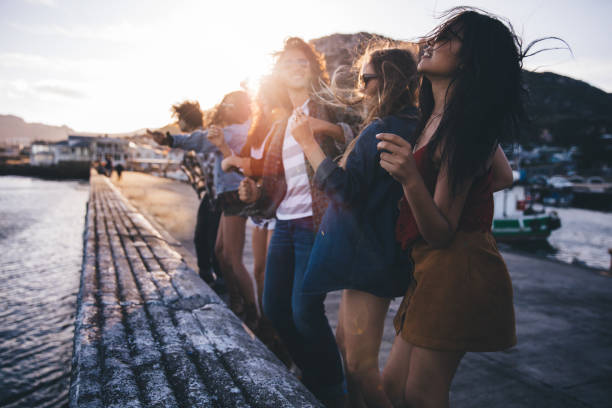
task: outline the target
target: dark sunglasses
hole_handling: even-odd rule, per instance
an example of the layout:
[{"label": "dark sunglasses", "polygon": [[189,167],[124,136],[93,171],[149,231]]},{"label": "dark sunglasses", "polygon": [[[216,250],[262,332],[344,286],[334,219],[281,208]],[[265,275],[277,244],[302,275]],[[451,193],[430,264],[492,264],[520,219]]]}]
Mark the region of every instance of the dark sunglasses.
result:
[{"label": "dark sunglasses", "polygon": [[451,28],[449,26],[445,29],[434,38],[431,41],[431,46],[435,43],[444,43],[450,41],[454,38],[455,38],[462,42],[463,40],[462,36]]},{"label": "dark sunglasses", "polygon": [[364,84],[364,87],[367,87],[369,81],[374,79],[378,78],[378,75],[376,74],[361,74],[360,77],[360,82]]},{"label": "dark sunglasses", "polygon": [[295,59],[285,59],[281,60],[280,64],[282,68],[288,68],[292,66],[297,66],[301,68],[306,68],[309,66],[309,62],[307,59],[303,58],[299,58]]}]

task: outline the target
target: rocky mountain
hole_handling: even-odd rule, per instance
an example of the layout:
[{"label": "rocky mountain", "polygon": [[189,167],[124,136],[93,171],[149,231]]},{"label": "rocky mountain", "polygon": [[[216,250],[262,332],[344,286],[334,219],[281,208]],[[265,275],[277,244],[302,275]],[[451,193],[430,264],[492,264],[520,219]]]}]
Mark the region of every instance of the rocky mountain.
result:
[{"label": "rocky mountain", "polygon": [[[529,92],[528,112],[532,122],[526,129],[528,140],[539,142],[539,136],[546,128],[552,137],[549,143],[564,145],[580,145],[600,138],[603,133],[612,133],[612,94],[608,93],[579,80],[548,72],[536,72],[524,71],[524,80]],[[390,40],[381,36],[362,32],[355,34],[335,34],[311,40],[311,42],[319,51],[324,53],[329,71],[333,72],[339,65],[350,65],[353,60],[364,48],[368,41],[374,38]]]},{"label": "rocky mountain", "polygon": [[540,73],[524,71],[524,78],[529,92],[528,113],[533,123],[532,132],[541,132],[546,128],[553,137],[552,143],[562,145],[579,145],[598,139],[603,134],[612,132],[612,95],[585,82],[553,73],[547,72]]}]

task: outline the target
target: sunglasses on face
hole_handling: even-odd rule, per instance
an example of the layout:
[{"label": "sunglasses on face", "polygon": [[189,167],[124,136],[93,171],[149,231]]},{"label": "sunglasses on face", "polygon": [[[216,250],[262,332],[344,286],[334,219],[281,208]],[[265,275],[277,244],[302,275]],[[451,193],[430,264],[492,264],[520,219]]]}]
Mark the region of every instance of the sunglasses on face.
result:
[{"label": "sunglasses on face", "polygon": [[429,46],[433,46],[435,44],[442,44],[450,41],[453,39],[458,39],[459,41],[463,41],[463,38],[455,31],[451,28],[446,28],[446,29],[433,38],[426,42]]},{"label": "sunglasses on face", "polygon": [[289,68],[293,66],[296,66],[302,68],[306,68],[309,66],[309,62],[307,59],[303,58],[299,58],[295,59],[283,59],[280,63],[281,67],[284,69]]},{"label": "sunglasses on face", "polygon": [[360,82],[364,84],[364,88],[368,86],[369,81],[374,79],[378,78],[378,75],[374,74],[361,74],[360,77]]}]

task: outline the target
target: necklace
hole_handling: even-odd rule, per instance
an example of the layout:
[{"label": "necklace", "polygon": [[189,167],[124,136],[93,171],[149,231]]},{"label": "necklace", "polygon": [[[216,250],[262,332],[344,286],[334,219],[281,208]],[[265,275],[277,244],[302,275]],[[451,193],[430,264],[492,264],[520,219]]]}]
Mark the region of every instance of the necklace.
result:
[{"label": "necklace", "polygon": [[413,153],[417,151],[419,146],[419,142],[420,142],[422,137],[425,133],[434,120],[442,116],[442,113],[433,114],[433,112],[427,121],[419,137],[415,142],[414,146],[413,147]]}]

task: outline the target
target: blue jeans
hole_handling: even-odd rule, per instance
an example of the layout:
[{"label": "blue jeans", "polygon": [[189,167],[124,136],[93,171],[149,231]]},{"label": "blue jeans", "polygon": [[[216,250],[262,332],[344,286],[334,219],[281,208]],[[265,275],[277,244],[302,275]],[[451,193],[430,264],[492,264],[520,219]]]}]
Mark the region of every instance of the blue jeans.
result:
[{"label": "blue jeans", "polygon": [[324,304],[325,294],[307,295],[302,293],[303,280],[314,241],[314,235],[312,217],[293,220],[278,220],[268,249],[263,297],[263,310],[278,332],[288,349],[293,359],[303,373],[302,381],[317,398],[324,400],[342,396],[345,392],[344,377],[340,355],[336,342],[325,313]]}]

